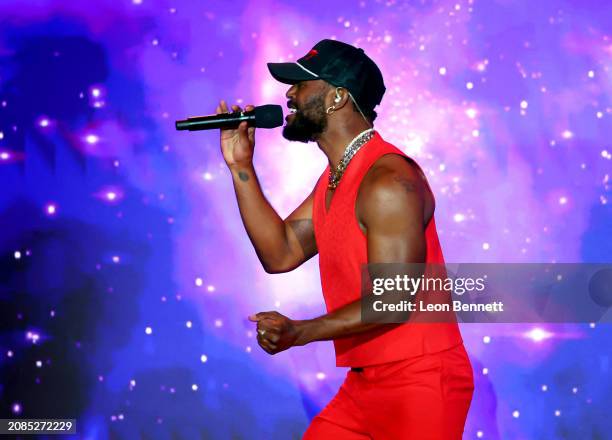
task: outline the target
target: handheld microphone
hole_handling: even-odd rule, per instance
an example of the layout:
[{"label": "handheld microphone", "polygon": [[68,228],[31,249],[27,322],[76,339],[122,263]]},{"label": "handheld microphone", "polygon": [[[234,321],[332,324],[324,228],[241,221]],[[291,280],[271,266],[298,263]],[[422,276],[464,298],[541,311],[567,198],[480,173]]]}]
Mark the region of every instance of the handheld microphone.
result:
[{"label": "handheld microphone", "polygon": [[252,111],[242,111],[189,118],[184,120],[178,120],[175,122],[176,130],[188,130],[190,131],[225,128],[237,128],[241,122],[247,121],[249,126],[253,126],[257,128],[275,128],[283,125],[283,117],[282,106],[269,104],[255,107]]}]

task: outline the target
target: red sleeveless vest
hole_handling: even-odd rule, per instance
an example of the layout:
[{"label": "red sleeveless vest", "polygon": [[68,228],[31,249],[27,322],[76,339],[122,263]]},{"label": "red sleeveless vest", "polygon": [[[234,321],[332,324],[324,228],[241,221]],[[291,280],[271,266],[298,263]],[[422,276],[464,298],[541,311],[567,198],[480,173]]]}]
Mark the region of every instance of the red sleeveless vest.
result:
[{"label": "red sleeveless vest", "polygon": [[[361,267],[368,262],[366,237],[360,228],[355,213],[355,205],[360,184],[370,167],[383,155],[396,154],[407,157],[401,150],[386,142],[376,131],[374,135],[352,158],[334,194],[328,212],[325,203],[329,172],[328,165],[316,184],[314,196],[313,217],[315,236],[318,249],[321,283],[327,311],[331,312],[361,297]],[[385,327],[353,336],[334,340],[337,367],[359,367],[396,361],[429,353],[435,353],[455,346],[463,342],[456,322],[432,323],[408,323]],[[426,263],[445,263],[436,230],[435,220],[433,216],[426,227]]]}]

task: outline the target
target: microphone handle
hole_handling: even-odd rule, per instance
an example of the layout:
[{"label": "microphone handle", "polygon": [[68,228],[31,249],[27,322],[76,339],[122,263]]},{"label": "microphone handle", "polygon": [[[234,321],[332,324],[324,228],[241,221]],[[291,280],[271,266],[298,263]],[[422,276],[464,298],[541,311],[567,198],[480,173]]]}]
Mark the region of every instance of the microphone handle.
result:
[{"label": "microphone handle", "polygon": [[184,120],[176,121],[176,130],[187,130],[191,131],[200,130],[226,128],[237,128],[240,123],[246,120],[250,125],[255,123],[255,116],[253,112],[235,112],[231,113],[227,113],[207,116],[193,117]]}]

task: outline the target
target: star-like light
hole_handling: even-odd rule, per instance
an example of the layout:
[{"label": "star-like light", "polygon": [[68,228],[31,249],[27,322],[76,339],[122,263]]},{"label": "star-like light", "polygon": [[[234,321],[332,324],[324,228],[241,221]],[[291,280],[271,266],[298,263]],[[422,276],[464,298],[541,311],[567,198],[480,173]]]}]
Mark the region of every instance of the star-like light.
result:
[{"label": "star-like light", "polygon": [[85,136],[85,140],[88,144],[93,145],[97,144],[99,141],[99,137],[95,134],[89,134]]},{"label": "star-like light", "polygon": [[530,339],[533,341],[538,343],[550,338],[553,336],[553,333],[547,331],[547,330],[537,327],[528,331],[523,334],[526,338]]},{"label": "star-like light", "polygon": [[50,216],[52,216],[56,214],[57,212],[57,208],[56,204],[52,203],[48,203],[45,207],[45,212]]}]

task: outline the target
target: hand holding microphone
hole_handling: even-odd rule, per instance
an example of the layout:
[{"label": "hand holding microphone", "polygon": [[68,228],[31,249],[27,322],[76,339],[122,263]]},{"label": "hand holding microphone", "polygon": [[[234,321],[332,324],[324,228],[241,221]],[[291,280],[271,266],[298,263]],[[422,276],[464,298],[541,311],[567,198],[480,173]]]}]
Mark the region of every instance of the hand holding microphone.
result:
[{"label": "hand holding microphone", "polygon": [[283,125],[283,115],[281,105],[265,105],[259,106],[247,105],[243,111],[238,105],[232,105],[232,113],[228,112],[227,102],[221,100],[216,109],[216,115],[194,117],[176,121],[176,130],[193,130],[221,129],[221,145],[224,158],[228,166],[239,164],[249,164],[252,159],[255,140],[255,128],[275,128]]},{"label": "hand holding microphone", "polygon": [[[221,128],[221,148],[223,156],[228,167],[241,164],[249,165],[252,161],[255,143],[255,127],[249,127],[247,121],[243,121],[238,124],[237,128]],[[227,113],[228,109],[225,101],[222,99],[216,109],[217,114]],[[255,106],[249,105],[245,105],[245,112],[249,112],[253,110]],[[241,112],[239,105],[232,105],[233,112]]]}]

